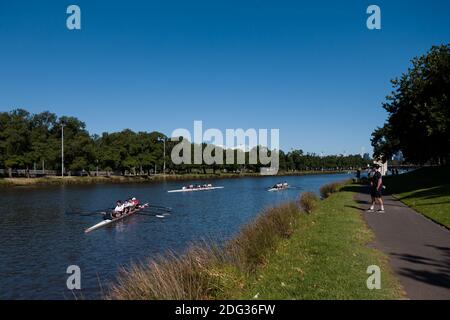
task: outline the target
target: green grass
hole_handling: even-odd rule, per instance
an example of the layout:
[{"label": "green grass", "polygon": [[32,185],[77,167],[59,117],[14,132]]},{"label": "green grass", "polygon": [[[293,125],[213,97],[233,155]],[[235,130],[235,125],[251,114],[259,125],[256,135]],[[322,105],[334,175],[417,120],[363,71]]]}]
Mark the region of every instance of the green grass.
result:
[{"label": "green grass", "polygon": [[431,167],[427,168],[423,168],[401,175],[384,178],[384,183],[387,187],[387,190],[404,203],[422,214],[447,227],[450,228],[450,167]]},{"label": "green grass", "polygon": [[[305,215],[301,217],[299,227],[289,240],[283,241],[278,248],[268,258],[268,263],[258,271],[248,285],[236,298],[250,299],[256,297],[260,299],[396,299],[402,297],[401,289],[386,262],[386,257],[377,250],[370,248],[367,244],[371,242],[373,236],[362,220],[353,200],[353,193],[343,191],[332,195],[327,199],[321,202],[317,211],[311,215]],[[366,272],[368,265],[379,265],[382,271],[382,288],[378,290],[367,290],[366,281],[368,276]]]}]

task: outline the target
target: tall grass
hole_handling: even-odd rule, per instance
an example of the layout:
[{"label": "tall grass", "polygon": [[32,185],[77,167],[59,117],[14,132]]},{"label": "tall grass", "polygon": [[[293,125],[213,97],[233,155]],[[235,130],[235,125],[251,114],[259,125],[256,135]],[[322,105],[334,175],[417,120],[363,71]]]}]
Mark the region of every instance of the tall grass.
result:
[{"label": "tall grass", "polygon": [[311,213],[316,209],[319,200],[315,193],[311,192],[305,192],[301,194],[299,201],[300,208],[306,213],[310,214]]},{"label": "tall grass", "polygon": [[113,285],[107,295],[108,299],[185,299],[192,300],[226,298],[227,286],[238,287],[239,274],[251,274],[258,265],[264,264],[269,250],[274,248],[280,239],[287,238],[293,233],[297,224],[300,211],[295,202],[291,202],[264,211],[255,221],[243,227],[236,236],[222,247],[204,243],[192,245],[183,256],[170,252],[146,263],[134,264],[127,269],[122,269],[118,276],[117,282]]},{"label": "tall grass", "polygon": [[243,227],[237,235],[237,236],[228,242],[225,247],[226,255],[231,258],[232,264],[241,270],[248,272],[253,272],[258,265],[265,263],[265,254],[276,245],[279,239],[284,239],[289,238],[294,231],[297,224],[298,218],[300,212],[298,206],[293,202],[289,202],[267,210],[253,222]]},{"label": "tall grass", "polygon": [[321,187],[320,190],[320,194],[323,199],[329,198],[328,197],[332,194],[338,192],[341,187],[344,184],[341,182],[334,182],[332,183],[326,184]]},{"label": "tall grass", "polygon": [[218,288],[220,288],[220,278],[219,274],[213,271],[223,262],[223,257],[221,257],[221,251],[211,246],[201,245],[194,245],[183,255],[178,255],[172,252],[166,254],[144,264],[134,264],[128,269],[122,269],[119,274],[117,283],[112,286],[108,295],[109,299],[132,300],[153,300],[164,299],[177,300],[184,299],[193,300],[210,299],[218,295]]}]

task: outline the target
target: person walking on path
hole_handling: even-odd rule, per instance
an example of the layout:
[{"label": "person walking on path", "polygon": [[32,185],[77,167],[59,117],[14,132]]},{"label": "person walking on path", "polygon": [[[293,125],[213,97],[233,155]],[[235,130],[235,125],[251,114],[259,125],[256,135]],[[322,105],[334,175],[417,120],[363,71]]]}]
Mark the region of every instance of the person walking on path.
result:
[{"label": "person walking on path", "polygon": [[375,171],[374,173],[370,178],[370,193],[372,200],[372,202],[370,208],[366,211],[370,212],[374,212],[377,201],[380,205],[380,209],[376,212],[380,213],[384,213],[385,212],[384,208],[384,204],[382,198],[381,191],[383,186],[382,181],[382,176],[380,171],[380,167],[377,163],[374,166]]}]

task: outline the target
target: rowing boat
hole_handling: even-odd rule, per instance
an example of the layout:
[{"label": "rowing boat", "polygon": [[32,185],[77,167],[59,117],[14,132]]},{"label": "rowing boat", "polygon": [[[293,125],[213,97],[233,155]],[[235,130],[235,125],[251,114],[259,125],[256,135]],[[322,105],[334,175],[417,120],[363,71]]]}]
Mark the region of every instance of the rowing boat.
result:
[{"label": "rowing boat", "polygon": [[185,192],[203,191],[219,189],[223,189],[225,187],[221,186],[217,186],[219,187],[210,187],[192,188],[188,188],[173,190],[169,190],[168,193]]},{"label": "rowing boat", "polygon": [[139,207],[132,211],[128,213],[117,218],[111,219],[106,219],[85,230],[85,233],[88,233],[95,230],[110,224],[114,222],[116,222],[136,213],[141,210],[149,206],[149,204],[147,203],[145,204],[139,206]]},{"label": "rowing boat", "polygon": [[281,191],[289,188],[289,186],[285,186],[287,187],[275,188],[271,188],[267,190],[270,192]]}]

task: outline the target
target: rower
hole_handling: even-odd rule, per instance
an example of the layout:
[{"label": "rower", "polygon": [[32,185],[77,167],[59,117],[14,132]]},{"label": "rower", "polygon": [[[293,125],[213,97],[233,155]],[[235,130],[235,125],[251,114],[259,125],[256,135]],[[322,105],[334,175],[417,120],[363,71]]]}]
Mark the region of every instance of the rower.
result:
[{"label": "rower", "polygon": [[114,210],[113,215],[114,217],[118,217],[123,214],[122,213],[124,210],[124,205],[119,199],[116,203],[116,206]]},{"label": "rower", "polygon": [[129,198],[126,202],[125,200],[124,207],[124,211],[125,213],[129,213],[133,208],[134,205],[133,204],[132,198]]},{"label": "rower", "polygon": [[138,200],[134,197],[130,200],[132,200],[133,206],[134,209],[138,208],[139,204],[139,200]]}]

